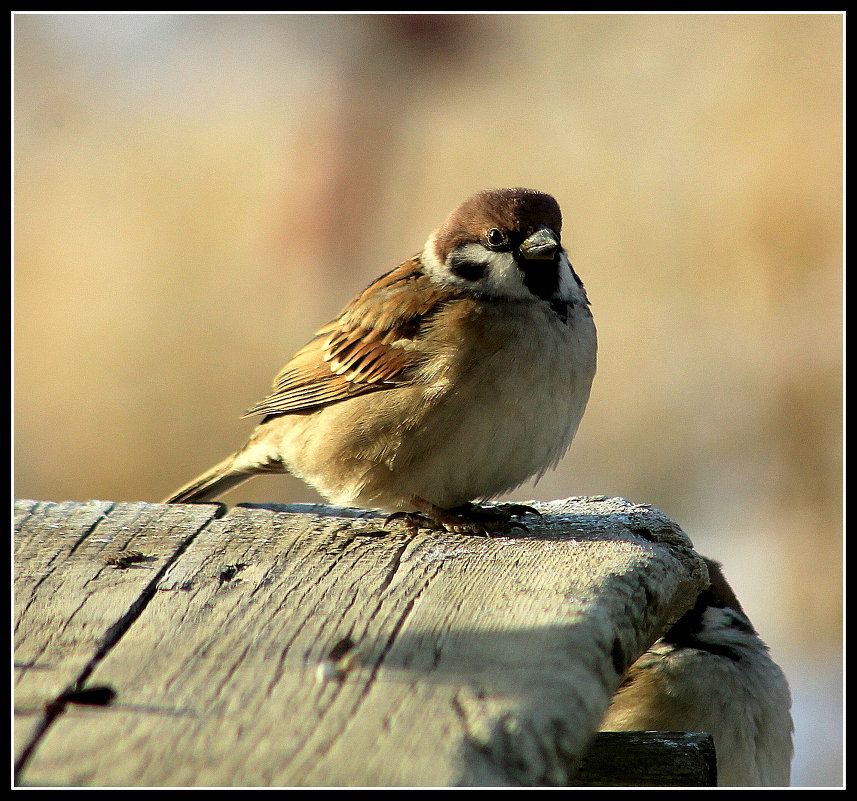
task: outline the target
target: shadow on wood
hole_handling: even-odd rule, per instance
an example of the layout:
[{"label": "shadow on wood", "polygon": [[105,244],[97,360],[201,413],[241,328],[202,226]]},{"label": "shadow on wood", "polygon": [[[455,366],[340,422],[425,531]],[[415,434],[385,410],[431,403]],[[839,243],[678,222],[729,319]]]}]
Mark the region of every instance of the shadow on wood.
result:
[{"label": "shadow on wood", "polygon": [[[170,506],[142,503],[16,503],[16,750],[19,783],[29,786],[380,786],[565,786],[573,783],[617,685],[628,666],[692,604],[707,582],[706,566],[679,528],[655,509],[601,496],[537,504],[543,516],[528,524],[531,532],[486,538],[424,531],[413,537],[375,513],[310,505],[279,507]],[[108,688],[116,695],[102,706],[56,700],[87,687]]]}]

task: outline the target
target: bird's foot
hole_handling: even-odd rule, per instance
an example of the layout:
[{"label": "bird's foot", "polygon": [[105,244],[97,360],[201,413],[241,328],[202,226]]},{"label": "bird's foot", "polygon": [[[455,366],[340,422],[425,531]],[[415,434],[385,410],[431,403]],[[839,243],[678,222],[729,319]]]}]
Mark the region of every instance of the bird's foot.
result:
[{"label": "bird's foot", "polygon": [[429,504],[420,504],[423,511],[411,512],[398,512],[389,516],[385,522],[401,520],[412,536],[422,529],[438,530],[448,532],[491,536],[497,534],[509,534],[515,527],[529,534],[527,526],[515,518],[530,514],[541,515],[534,507],[521,504],[503,504],[487,506],[469,503],[449,509],[442,509]]}]

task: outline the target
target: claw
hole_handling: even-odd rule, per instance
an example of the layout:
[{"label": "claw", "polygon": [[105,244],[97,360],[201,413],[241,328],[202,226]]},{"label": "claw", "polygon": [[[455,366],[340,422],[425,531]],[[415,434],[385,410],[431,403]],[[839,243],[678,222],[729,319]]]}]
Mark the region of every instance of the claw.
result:
[{"label": "claw", "polygon": [[390,514],[385,520],[385,525],[389,525],[392,521],[402,520],[409,533],[414,536],[420,528],[426,528],[434,530],[445,530],[442,524],[428,516],[415,512],[408,512],[401,511]]}]

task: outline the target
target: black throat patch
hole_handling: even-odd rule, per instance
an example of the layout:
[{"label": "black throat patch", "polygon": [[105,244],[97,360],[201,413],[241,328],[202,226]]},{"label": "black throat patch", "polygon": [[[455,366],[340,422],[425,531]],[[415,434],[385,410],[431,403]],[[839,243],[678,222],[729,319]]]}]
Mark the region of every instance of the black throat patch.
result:
[{"label": "black throat patch", "polygon": [[518,260],[517,264],[522,271],[524,276],[523,280],[526,287],[535,295],[545,300],[550,300],[555,297],[559,287],[559,265],[558,258],[549,261],[543,260]]}]

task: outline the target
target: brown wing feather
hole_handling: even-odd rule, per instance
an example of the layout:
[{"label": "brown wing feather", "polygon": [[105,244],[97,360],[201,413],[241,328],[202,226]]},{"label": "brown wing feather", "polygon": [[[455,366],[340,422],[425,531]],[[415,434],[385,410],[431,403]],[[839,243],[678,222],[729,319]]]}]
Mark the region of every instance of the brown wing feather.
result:
[{"label": "brown wing feather", "polygon": [[320,329],[309,343],[297,352],[275,378],[272,391],[266,398],[249,409],[244,416],[259,414],[276,415],[310,410],[355,396],[399,386],[409,381],[415,367],[421,362],[423,354],[415,339],[424,320],[455,295],[454,290],[438,286],[423,274],[418,257],[414,257],[377,280],[353,299],[333,321]]}]

